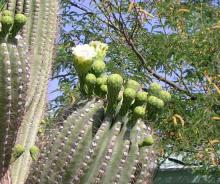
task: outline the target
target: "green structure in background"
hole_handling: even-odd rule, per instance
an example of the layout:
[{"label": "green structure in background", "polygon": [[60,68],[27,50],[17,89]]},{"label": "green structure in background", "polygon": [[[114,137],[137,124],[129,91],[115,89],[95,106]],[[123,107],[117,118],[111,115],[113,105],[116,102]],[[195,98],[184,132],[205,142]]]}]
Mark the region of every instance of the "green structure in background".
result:
[{"label": "green structure in background", "polygon": [[[220,179],[218,176],[212,175],[207,176],[198,174],[193,172],[192,168],[188,167],[190,166],[184,167],[183,165],[172,162],[173,161],[166,160],[161,166],[156,175],[156,176],[154,180],[154,184],[216,184],[220,183]],[[172,157],[171,155],[171,158],[173,158],[176,160],[181,160],[181,157]]]}]

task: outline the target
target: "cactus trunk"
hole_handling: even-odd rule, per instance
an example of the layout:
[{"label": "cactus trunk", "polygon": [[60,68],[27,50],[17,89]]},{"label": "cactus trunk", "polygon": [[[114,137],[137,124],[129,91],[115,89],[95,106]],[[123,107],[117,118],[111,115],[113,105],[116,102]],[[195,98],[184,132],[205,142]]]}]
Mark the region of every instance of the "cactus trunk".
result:
[{"label": "cactus trunk", "polygon": [[[29,151],[31,146],[33,146],[35,142],[39,124],[43,116],[45,107],[48,77],[49,77],[52,60],[57,27],[57,18],[58,2],[53,0],[11,0],[7,2],[5,9],[9,10],[12,14],[14,19],[13,25],[8,30],[6,34],[1,34],[0,43],[0,88],[1,92],[0,97],[0,123],[1,127],[0,132],[0,183],[24,183],[28,173],[31,161],[31,157]],[[22,145],[24,148],[24,152],[19,157],[14,158],[16,150],[15,145]],[[27,21],[23,27],[20,22],[16,22],[16,18],[22,18],[22,16],[27,17]],[[2,21],[2,29],[6,25]],[[19,13],[22,14],[16,17]]]}]

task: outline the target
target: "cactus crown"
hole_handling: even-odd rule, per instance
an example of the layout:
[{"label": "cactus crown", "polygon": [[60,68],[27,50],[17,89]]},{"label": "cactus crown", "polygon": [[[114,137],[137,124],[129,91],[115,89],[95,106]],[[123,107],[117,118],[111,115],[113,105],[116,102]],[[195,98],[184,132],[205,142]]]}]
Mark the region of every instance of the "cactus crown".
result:
[{"label": "cactus crown", "polygon": [[[80,64],[81,61],[75,61],[74,64],[79,77],[79,89],[83,90],[84,102],[76,104],[69,116],[61,123],[59,121],[60,126],[54,125],[54,130],[45,136],[46,144],[41,147],[41,153],[38,160],[34,164],[28,179],[27,183],[85,183],[127,183],[132,182],[143,183],[147,176],[152,171],[147,163],[149,156],[154,153],[150,151],[153,147],[154,140],[152,131],[141,119],[145,118],[147,108],[154,108],[155,104],[155,98],[160,102],[165,103],[159,97],[149,97],[147,93],[141,90],[139,83],[133,80],[129,80],[123,88],[124,79],[118,74],[105,75],[103,69],[97,77],[97,73],[92,66],[95,62],[103,62],[103,58],[99,61],[90,56],[89,63],[87,58]],[[106,52],[106,45],[98,42],[92,42],[88,45],[95,45],[96,55],[100,55],[98,48]],[[75,59],[77,56],[76,49],[73,53]],[[87,66],[79,69],[79,65]],[[87,44],[85,48],[91,49]],[[153,98],[153,103],[148,103]],[[86,52],[79,55],[87,54],[87,50]],[[151,156],[152,160],[155,157]]]}]

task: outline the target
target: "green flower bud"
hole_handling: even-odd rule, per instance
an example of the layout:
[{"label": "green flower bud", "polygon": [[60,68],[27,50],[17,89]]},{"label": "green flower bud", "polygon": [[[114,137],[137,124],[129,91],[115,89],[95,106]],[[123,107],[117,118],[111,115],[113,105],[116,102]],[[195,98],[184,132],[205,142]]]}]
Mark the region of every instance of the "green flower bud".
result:
[{"label": "green flower bud", "polygon": [[158,97],[161,99],[165,102],[169,102],[171,99],[171,94],[169,92],[162,90],[161,92],[160,90]]},{"label": "green flower bud", "polygon": [[40,151],[38,147],[36,146],[32,146],[30,149],[30,154],[32,158],[32,159],[36,161]]},{"label": "green flower bud", "polygon": [[108,90],[107,85],[101,85],[100,88],[101,92],[105,94],[106,94]]},{"label": "green flower bud", "polygon": [[138,93],[137,91],[136,100],[142,103],[143,104],[147,102],[148,93],[143,91],[139,91]]},{"label": "green flower bud", "polygon": [[154,96],[150,96],[148,99],[148,103],[153,106],[159,109],[164,107],[164,103],[163,100],[160,99]]},{"label": "green flower bud", "polygon": [[126,115],[126,114],[128,111],[132,103],[135,98],[136,94],[136,91],[134,89],[130,88],[126,88],[124,91],[123,96],[123,100],[121,108],[119,114],[122,116]]},{"label": "green flower bud", "polygon": [[143,118],[145,114],[145,108],[141,106],[136,106],[138,107],[135,107],[133,112],[135,117],[138,118]]},{"label": "green flower bud", "polygon": [[92,41],[88,44],[94,48],[97,54],[96,58],[102,60],[104,60],[104,58],[106,55],[106,53],[108,49],[108,45],[99,41]]},{"label": "green flower bud", "polygon": [[108,89],[110,92],[110,89],[113,94],[117,94],[117,97],[119,92],[120,92],[123,82],[123,81],[122,77],[118,74],[112,74],[108,77],[107,82]]},{"label": "green flower bud", "polygon": [[97,60],[92,64],[91,68],[91,72],[97,76],[99,76],[104,72],[105,68],[105,63],[103,61]]},{"label": "green flower bud", "polygon": [[92,95],[95,87],[96,82],[96,78],[94,74],[93,74],[90,73],[86,75],[85,81],[87,89],[87,93],[90,97]]},{"label": "green flower bud", "polygon": [[23,14],[16,14],[15,16],[15,20],[14,20],[16,24],[19,24],[24,25],[27,21],[27,17]]},{"label": "green flower bud", "polygon": [[9,16],[13,17],[13,12],[8,10],[3,10],[2,15],[5,16]]},{"label": "green flower bud", "polygon": [[162,89],[161,85],[157,83],[151,83],[149,88],[149,92],[154,95],[157,95]]},{"label": "green flower bud", "polygon": [[129,88],[131,88],[137,91],[140,87],[140,85],[137,81],[133,80],[129,79],[131,80],[128,80],[126,87]]},{"label": "green flower bud", "polygon": [[96,83],[98,86],[105,85],[107,82],[107,77],[105,76],[101,76],[103,77],[98,77],[96,81]]},{"label": "green flower bud", "polygon": [[150,135],[145,138],[144,139],[142,143],[140,144],[138,145],[142,147],[146,146],[150,146],[154,144],[154,140],[152,136]]},{"label": "green flower bud", "polygon": [[123,81],[122,77],[120,75],[116,74],[112,74],[108,77],[107,81],[107,85],[108,89],[107,98],[108,101],[107,110],[106,110],[108,114],[113,115],[115,111],[115,110],[117,107],[117,99],[120,91],[122,87]]},{"label": "green flower bud", "polygon": [[87,73],[85,80],[87,85],[91,86],[95,85],[96,82],[96,78],[94,74],[89,73],[88,75]]},{"label": "green flower bud", "polygon": [[15,145],[15,146],[13,150],[13,158],[16,159],[20,157],[24,152],[25,150],[23,145],[19,144]]},{"label": "green flower bud", "polygon": [[2,25],[4,26],[11,27],[12,26],[14,21],[13,18],[14,17],[8,16],[2,16],[1,21]]},{"label": "green flower bud", "polygon": [[126,88],[123,95],[124,95],[124,99],[134,100],[134,99],[136,95],[136,93],[134,89],[130,88]]},{"label": "green flower bud", "polygon": [[74,61],[74,65],[79,76],[82,76],[86,74],[90,69],[93,62],[93,60],[96,56],[96,54],[95,49],[87,44],[83,45],[79,45],[73,48],[72,47],[72,51],[74,58],[73,63]]}]

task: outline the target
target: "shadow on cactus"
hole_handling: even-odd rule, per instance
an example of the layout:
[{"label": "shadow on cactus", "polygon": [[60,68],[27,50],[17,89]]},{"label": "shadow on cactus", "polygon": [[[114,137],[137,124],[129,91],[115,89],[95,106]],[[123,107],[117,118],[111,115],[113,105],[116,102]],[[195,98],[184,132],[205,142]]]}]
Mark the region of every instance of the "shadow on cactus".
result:
[{"label": "shadow on cactus", "polygon": [[79,88],[82,94],[82,99],[71,109],[68,117],[63,121],[56,122],[51,130],[45,134],[44,140],[44,144],[39,144],[41,148],[41,152],[37,161],[33,165],[26,184],[37,183],[41,184],[52,183],[58,184],[65,183],[98,183],[102,184],[117,183],[137,183],[152,182],[153,173],[157,165],[156,160],[156,154],[154,150],[155,135],[149,124],[143,121],[149,113],[153,116],[164,107],[165,103],[168,103],[171,98],[170,94],[162,90],[160,84],[152,83],[149,88],[149,93],[142,91],[141,85],[136,81],[130,79],[126,81],[118,74],[109,74],[105,73],[105,66],[104,59],[108,46],[103,43],[95,41],[85,45],[76,46],[73,50],[73,62],[79,78]]}]

